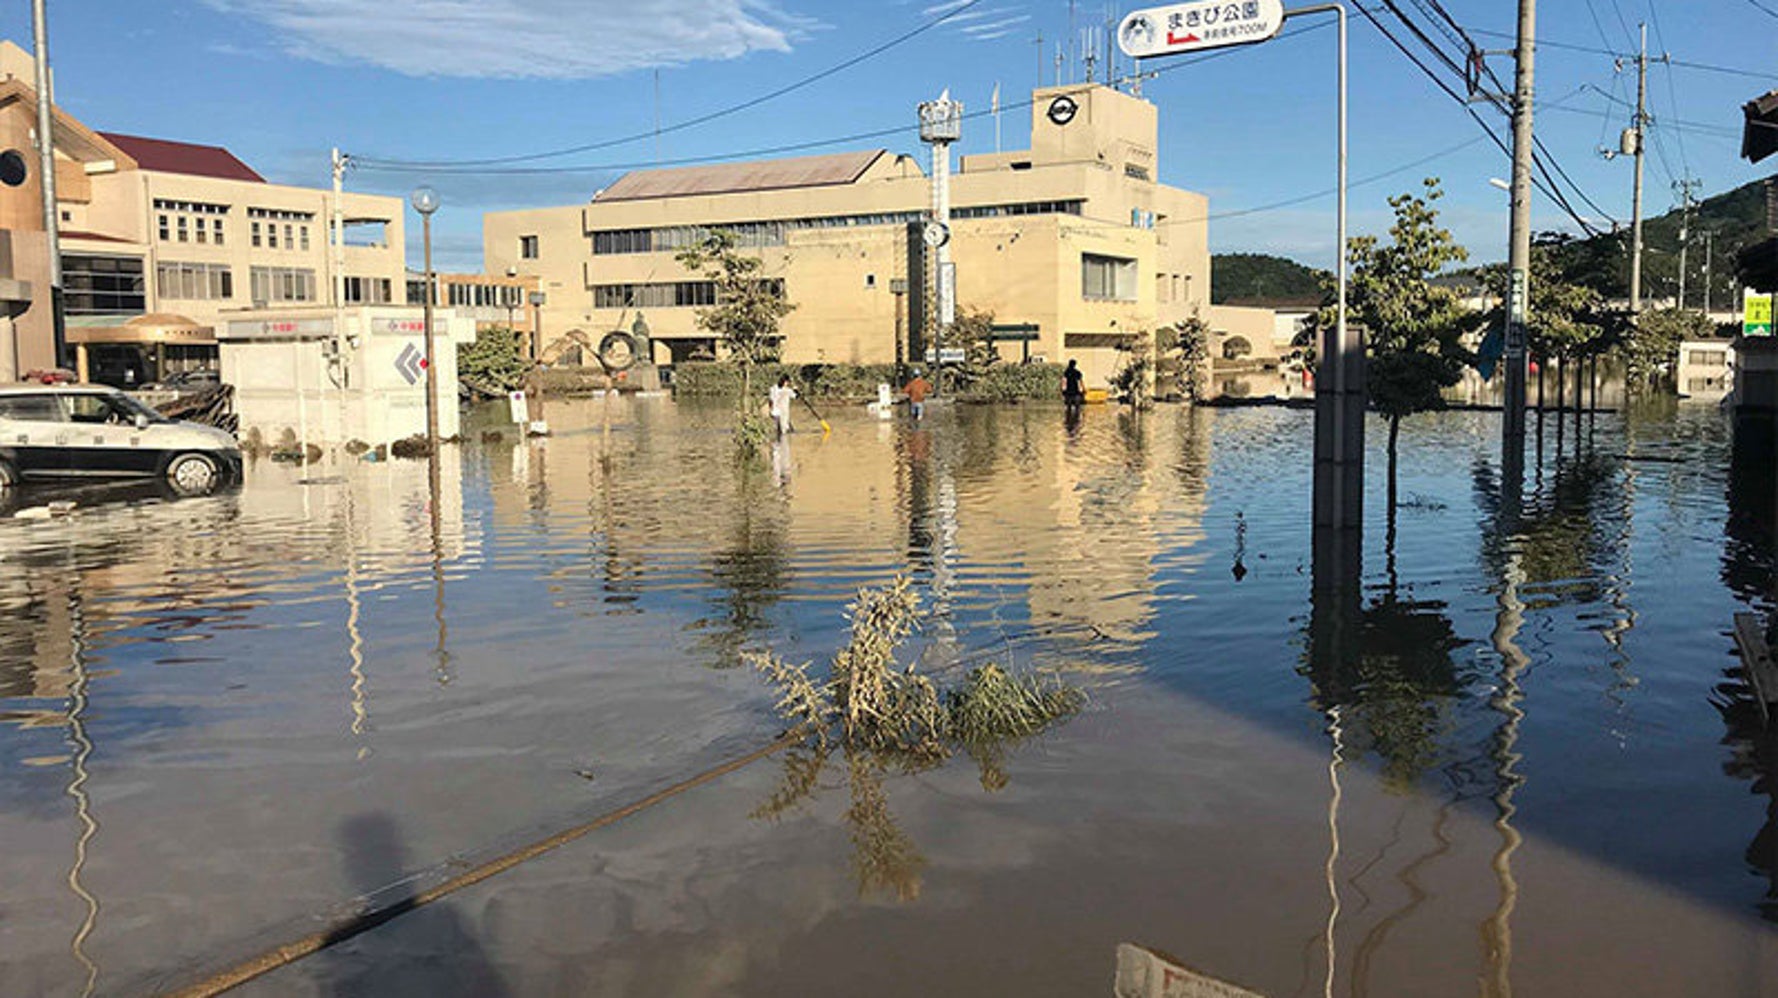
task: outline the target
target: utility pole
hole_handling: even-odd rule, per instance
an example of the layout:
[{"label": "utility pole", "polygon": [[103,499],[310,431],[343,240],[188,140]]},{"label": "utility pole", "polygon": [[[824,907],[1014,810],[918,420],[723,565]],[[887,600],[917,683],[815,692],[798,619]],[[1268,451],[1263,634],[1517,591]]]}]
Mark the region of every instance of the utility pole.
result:
[{"label": "utility pole", "polygon": [[1513,121],[1513,160],[1510,189],[1511,197],[1509,248],[1510,279],[1505,342],[1505,396],[1503,402],[1503,457],[1509,468],[1522,465],[1524,446],[1527,372],[1526,337],[1531,249],[1530,199],[1532,190],[1534,65],[1535,49],[1535,0],[1519,0],[1515,85],[1512,105]]},{"label": "utility pole", "polygon": [[1708,317],[1712,310],[1712,260],[1714,231],[1707,230],[1705,235],[1706,247],[1706,256],[1704,268],[1704,294],[1703,298],[1704,312]]},{"label": "utility pole", "polygon": [[1633,144],[1634,170],[1632,225],[1631,274],[1629,291],[1631,312],[1638,315],[1641,310],[1643,236],[1642,211],[1645,141],[1646,124],[1647,26],[1644,22],[1640,27],[1640,48],[1637,61],[1638,77],[1637,102],[1634,123],[1625,134],[1628,142]]},{"label": "utility pole", "polygon": [[53,366],[69,368],[74,366],[67,353],[64,319],[63,284],[59,240],[59,223],[53,137],[53,94],[50,77],[45,0],[33,0],[35,83],[37,102],[37,142],[39,151],[43,217],[47,244],[50,289],[49,299],[53,349]]},{"label": "utility pole", "polygon": [[1682,218],[1679,235],[1680,247],[1679,256],[1678,305],[1680,309],[1684,309],[1687,301],[1686,291],[1687,279],[1687,251],[1689,243],[1689,230],[1694,202],[1694,192],[1701,187],[1701,181],[1689,177],[1673,182],[1673,188],[1681,200]]}]

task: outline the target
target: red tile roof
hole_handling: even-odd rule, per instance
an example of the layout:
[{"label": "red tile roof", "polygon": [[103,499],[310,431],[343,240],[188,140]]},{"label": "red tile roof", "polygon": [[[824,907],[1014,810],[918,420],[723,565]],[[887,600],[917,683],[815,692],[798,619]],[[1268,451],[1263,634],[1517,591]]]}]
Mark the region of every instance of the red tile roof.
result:
[{"label": "red tile roof", "polygon": [[142,170],[264,183],[264,178],[224,148],[112,133],[100,132],[101,136],[135,160]]}]

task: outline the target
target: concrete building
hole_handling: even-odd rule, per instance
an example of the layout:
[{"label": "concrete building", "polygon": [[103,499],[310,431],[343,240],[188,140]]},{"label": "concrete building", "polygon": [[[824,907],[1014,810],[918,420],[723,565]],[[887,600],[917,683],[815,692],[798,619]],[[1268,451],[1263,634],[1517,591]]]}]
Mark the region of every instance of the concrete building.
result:
[{"label": "concrete building", "polygon": [[[530,345],[539,307],[534,296],[539,291],[540,281],[535,276],[512,273],[502,275],[435,272],[433,276],[436,289],[433,303],[435,307],[452,309],[457,316],[472,319],[477,329],[508,328],[521,338],[521,347]],[[407,273],[406,304],[423,305],[425,278],[423,272],[411,270]]]},{"label": "concrete building", "polygon": [[[233,314],[253,308],[333,304],[335,271],[329,244],[332,191],[272,184],[224,148],[93,130],[56,108],[53,143],[57,160],[57,201],[67,338],[80,357],[82,379],[121,384],[153,381],[177,369],[218,366],[215,330]],[[0,41],[0,161],[16,154],[25,171],[18,183],[0,185],[0,224],[11,250],[12,271],[1,275],[29,282],[31,294],[15,321],[16,340],[0,351],[0,379],[53,365],[53,324],[35,139],[36,100],[31,57],[13,43]],[[403,202],[396,198],[347,193],[341,203],[346,222],[341,305],[370,306],[404,302]]]},{"label": "concrete building", "polygon": [[[545,339],[576,329],[594,338],[645,317],[660,365],[716,354],[719,345],[695,323],[698,308],[714,303],[714,285],[679,265],[674,254],[719,228],[731,231],[797,307],[782,324],[781,356],[789,362],[881,363],[920,358],[931,341],[929,269],[919,230],[931,200],[929,180],[912,156],[870,150],[796,159],[630,172],[582,205],[495,213],[484,217],[484,259],[488,271],[534,275],[542,281]],[[1001,348],[1007,358],[1079,359],[1091,383],[1100,384],[1120,363],[1118,347],[1138,333],[1184,318],[1208,303],[1207,198],[1158,183],[1157,112],[1152,104],[1102,85],[1045,88],[1034,93],[1030,150],[963,156],[951,183],[952,245],[959,308],[993,311],[997,325],[1020,328]]]},{"label": "concrete building", "polygon": [[1677,365],[1675,374],[1677,390],[1684,396],[1719,401],[1735,388],[1736,342],[1726,339],[1709,340],[1684,340],[1679,344]]}]

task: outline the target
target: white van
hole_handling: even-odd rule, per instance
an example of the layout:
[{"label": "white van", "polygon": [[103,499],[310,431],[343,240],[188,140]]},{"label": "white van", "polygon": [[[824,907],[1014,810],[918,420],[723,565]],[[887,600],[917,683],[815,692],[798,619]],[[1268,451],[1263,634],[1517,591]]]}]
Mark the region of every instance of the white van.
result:
[{"label": "white van", "polygon": [[242,465],[238,443],[232,434],[214,427],[171,420],[129,395],[108,387],[93,385],[0,384],[0,488],[24,481],[66,477],[87,478],[163,477],[179,494],[206,494],[225,480],[238,479]]}]

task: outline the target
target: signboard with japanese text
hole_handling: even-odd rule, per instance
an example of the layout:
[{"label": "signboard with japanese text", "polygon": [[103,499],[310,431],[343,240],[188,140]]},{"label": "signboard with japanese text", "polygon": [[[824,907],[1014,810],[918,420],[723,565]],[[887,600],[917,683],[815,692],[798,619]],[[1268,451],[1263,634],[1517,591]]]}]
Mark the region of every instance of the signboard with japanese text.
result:
[{"label": "signboard with japanese text", "polygon": [[1743,312],[1743,336],[1773,336],[1773,306],[1774,296],[1770,294],[1759,294],[1747,289],[1744,293]]},{"label": "signboard with japanese text", "polygon": [[1200,2],[1179,4],[1136,10],[1125,16],[1118,27],[1118,41],[1121,51],[1133,58],[1150,58],[1268,40],[1280,30],[1285,14],[1281,0],[1204,0]]}]

